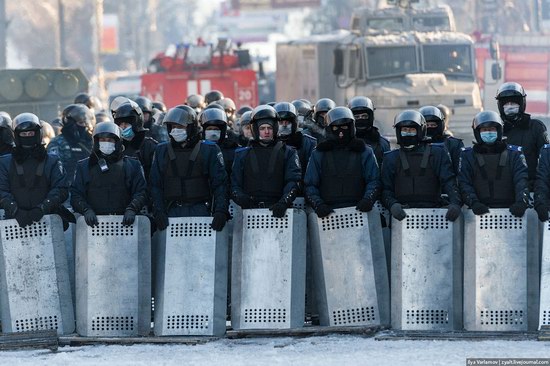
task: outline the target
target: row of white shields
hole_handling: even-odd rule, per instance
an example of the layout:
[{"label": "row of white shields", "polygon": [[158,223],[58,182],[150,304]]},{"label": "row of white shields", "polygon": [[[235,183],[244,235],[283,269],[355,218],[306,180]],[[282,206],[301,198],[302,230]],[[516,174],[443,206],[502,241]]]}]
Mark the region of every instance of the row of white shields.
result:
[{"label": "row of white shields", "polygon": [[[234,329],[257,329],[294,328],[303,326],[307,288],[310,303],[316,304],[321,326],[348,326],[390,324],[397,329],[451,330],[456,329],[497,331],[501,330],[524,331],[550,324],[550,244],[548,223],[539,226],[532,209],[522,218],[514,218],[506,209],[492,209],[491,213],[480,217],[468,211],[454,223],[445,221],[445,209],[407,209],[408,217],[401,222],[392,221],[391,270],[387,268],[386,259],[390,254],[389,246],[385,248],[379,212],[361,213],[352,208],[339,209],[326,218],[319,219],[314,213],[294,208],[279,220],[267,209],[235,211],[232,223],[220,233],[210,229],[211,218],[171,218],[169,227],[158,235],[154,245],[156,262],[154,331],[155,335],[223,335],[226,328],[228,276],[231,272],[231,320]],[[149,334],[151,317],[151,246],[149,221],[140,215],[133,226],[123,227],[121,216],[99,216],[99,226],[90,229],[80,217],[76,226],[74,260],[66,245],[61,220],[53,214],[26,228],[20,228],[15,220],[0,220],[0,309],[4,333],[55,328],[61,335],[75,331],[84,336],[132,336]],[[71,260],[75,261],[74,300],[71,289]],[[234,226],[230,260],[230,226]],[[542,254],[542,275],[539,281]]]}]

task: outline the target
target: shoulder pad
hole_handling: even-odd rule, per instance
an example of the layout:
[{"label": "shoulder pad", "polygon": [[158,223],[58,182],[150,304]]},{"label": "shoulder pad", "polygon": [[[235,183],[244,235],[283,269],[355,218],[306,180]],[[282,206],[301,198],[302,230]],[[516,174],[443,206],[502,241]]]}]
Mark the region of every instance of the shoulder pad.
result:
[{"label": "shoulder pad", "polygon": [[308,134],[304,133],[301,134],[304,136],[304,137],[313,141],[316,142],[317,140],[316,138]]},{"label": "shoulder pad", "polygon": [[247,146],[245,147],[240,147],[235,150],[235,153],[237,153],[249,150],[250,148],[251,150],[251,148]]},{"label": "shoulder pad", "polygon": [[474,148],[470,147],[463,147],[462,146],[461,151],[466,151],[471,150]]},{"label": "shoulder pad", "polygon": [[216,142],[206,140],[202,140],[201,143],[205,145],[216,145]]},{"label": "shoulder pad", "polygon": [[508,150],[513,151],[523,152],[522,151],[522,147],[520,146],[514,145],[508,144],[510,145],[507,145]]}]

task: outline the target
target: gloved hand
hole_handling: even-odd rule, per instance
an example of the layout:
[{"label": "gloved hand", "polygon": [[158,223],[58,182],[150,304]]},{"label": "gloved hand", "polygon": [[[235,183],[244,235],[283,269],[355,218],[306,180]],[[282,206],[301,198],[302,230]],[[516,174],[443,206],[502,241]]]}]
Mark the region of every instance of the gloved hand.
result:
[{"label": "gloved hand", "polygon": [[243,209],[248,209],[253,207],[254,205],[254,201],[252,197],[244,195],[238,195],[234,197],[233,201]]},{"label": "gloved hand", "polygon": [[98,221],[97,217],[95,213],[92,209],[89,209],[85,211],[83,215],[85,219],[86,224],[91,227],[97,226],[99,224]]},{"label": "gloved hand", "polygon": [[395,203],[390,207],[390,211],[393,217],[401,222],[407,215],[402,206],[400,203]]},{"label": "gloved hand", "polygon": [[323,203],[319,205],[318,205],[316,209],[315,210],[316,213],[319,218],[325,217],[329,215],[335,211],[328,205]]},{"label": "gloved hand", "polygon": [[28,214],[31,221],[32,222],[37,222],[41,220],[44,215],[44,214],[43,210],[39,207],[35,207],[35,208],[30,209]]},{"label": "gloved hand", "polygon": [[523,217],[527,208],[528,208],[527,204],[523,202],[515,202],[510,206],[509,210],[512,215],[516,217]]},{"label": "gloved hand", "polygon": [[33,223],[29,216],[29,211],[20,209],[18,209],[17,214],[16,212],[15,218],[18,223],[20,227],[25,227]]},{"label": "gloved hand", "polygon": [[15,216],[18,210],[18,207],[15,201],[12,201],[8,204],[4,206],[6,217],[15,218]]},{"label": "gloved hand", "polygon": [[227,221],[227,216],[225,213],[221,212],[215,212],[213,216],[213,217],[211,225],[212,229],[216,231],[222,231]]},{"label": "gloved hand", "polygon": [[488,213],[489,213],[489,208],[485,205],[479,201],[474,203],[473,204],[471,208],[474,214],[477,215],[482,215]]},{"label": "gloved hand", "polygon": [[450,204],[448,207],[447,212],[445,218],[449,221],[450,221],[454,222],[460,215],[461,211],[461,207],[455,204]]},{"label": "gloved hand", "polygon": [[273,213],[273,217],[279,218],[283,218],[285,215],[286,211],[288,207],[286,203],[282,202],[278,202],[271,206],[270,209]]},{"label": "gloved hand", "polygon": [[122,224],[126,226],[130,226],[134,224],[136,216],[136,212],[134,210],[130,209],[126,209],[124,214]]},{"label": "gloved hand", "polygon": [[156,211],[154,214],[155,223],[156,223],[157,230],[161,231],[166,229],[169,225],[169,221],[168,217],[166,213],[162,211]]},{"label": "gloved hand", "polygon": [[544,222],[549,220],[549,213],[550,207],[549,207],[546,205],[541,204],[541,205],[536,206],[535,209],[537,213],[538,217],[541,222]]},{"label": "gloved hand", "polygon": [[356,210],[358,210],[362,212],[369,212],[372,210],[374,203],[372,200],[365,198],[363,198],[357,203]]}]

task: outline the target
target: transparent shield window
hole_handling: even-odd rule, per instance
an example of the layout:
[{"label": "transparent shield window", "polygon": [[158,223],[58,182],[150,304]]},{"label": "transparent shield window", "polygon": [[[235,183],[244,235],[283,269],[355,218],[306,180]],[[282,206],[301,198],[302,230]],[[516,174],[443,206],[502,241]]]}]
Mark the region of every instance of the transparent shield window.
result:
[{"label": "transparent shield window", "polygon": [[415,46],[404,46],[400,47],[371,47],[367,49],[368,77],[371,78],[377,78],[401,75],[418,72],[418,67]]},{"label": "transparent shield window", "polygon": [[413,29],[419,31],[449,31],[451,30],[449,18],[446,16],[441,16],[437,17],[431,16],[418,16],[413,18]]},{"label": "transparent shield window", "polygon": [[423,57],[423,68],[425,72],[441,72],[447,75],[452,75],[473,76],[473,71],[471,57],[471,45],[422,45]]}]

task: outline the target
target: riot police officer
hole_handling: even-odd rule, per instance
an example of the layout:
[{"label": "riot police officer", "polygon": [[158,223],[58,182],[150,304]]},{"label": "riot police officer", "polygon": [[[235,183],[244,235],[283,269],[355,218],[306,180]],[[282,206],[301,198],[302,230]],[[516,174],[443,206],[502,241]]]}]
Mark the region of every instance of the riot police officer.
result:
[{"label": "riot police officer", "polygon": [[305,128],[306,122],[309,124],[313,123],[312,117],[313,113],[313,108],[310,102],[302,99],[298,99],[291,102],[294,106],[296,108],[298,128],[302,129]]},{"label": "riot police officer", "polygon": [[240,108],[235,112],[235,118],[236,118],[234,126],[234,130],[239,136],[241,133],[241,118],[244,113],[250,111],[250,113],[253,109],[251,107],[247,106],[244,106]]},{"label": "riot police officer", "polygon": [[143,125],[146,130],[146,136],[158,142],[167,141],[167,133],[165,129],[162,125],[155,123],[155,113],[152,101],[145,97],[141,96],[135,99],[136,104],[139,106],[143,114]]},{"label": "riot police officer", "polygon": [[73,180],[77,162],[88,157],[92,150],[93,141],[91,133],[95,124],[95,116],[91,110],[83,104],[72,104],[63,109],[61,121],[62,125],[61,134],[52,139],[47,148],[48,152],[58,156],[66,172],[69,183]]},{"label": "riot police officer", "polygon": [[348,107],[352,112],[355,118],[356,136],[364,141],[373,149],[379,166],[381,166],[384,153],[391,149],[389,141],[379,133],[378,128],[374,126],[374,112],[375,108],[371,99],[363,96],[355,96],[348,102]]},{"label": "riot police officer", "polygon": [[223,155],[224,164],[229,178],[234,159],[235,151],[239,146],[233,139],[227,138],[228,130],[227,117],[225,112],[221,110],[212,108],[203,111],[200,116],[200,123],[203,129],[203,139],[217,144],[220,148]]},{"label": "riot police officer", "polygon": [[497,113],[492,111],[484,111],[479,113],[474,117],[472,126],[476,142],[473,147],[466,148],[462,151],[460,163],[460,172],[458,176],[459,187],[465,204],[471,208],[476,215],[481,215],[489,212],[489,208],[508,208],[514,216],[522,217],[527,209],[529,195],[527,178],[528,174],[525,159],[519,147],[507,144],[503,137],[503,122]]},{"label": "riot police officer", "polygon": [[545,125],[539,120],[531,118],[530,114],[525,113],[526,105],[526,94],[523,87],[519,84],[514,82],[506,82],[499,87],[496,97],[500,115],[504,123],[504,130],[503,134],[507,139],[507,143],[512,145],[521,146],[527,162],[529,177],[529,187],[532,191],[536,177],[537,161],[540,151],[544,144],[550,143],[548,137]]},{"label": "riot police officer", "polygon": [[229,198],[227,176],[224,164],[222,153],[216,143],[209,141],[200,142],[201,134],[201,128],[198,123],[195,111],[190,106],[179,106],[169,110],[163,120],[170,135],[170,141],[157,146],[151,173],[151,193],[153,201],[155,222],[159,230],[164,230],[168,225],[168,217],[214,216],[211,225],[213,229],[218,231],[222,230],[229,216],[228,210]]},{"label": "riot police officer", "polygon": [[39,118],[31,113],[22,113],[14,118],[13,125],[15,140],[15,146],[13,153],[0,157],[0,206],[5,210],[6,218],[15,218],[20,226],[24,227],[39,221],[44,215],[53,214],[59,214],[64,220],[64,224],[69,227],[65,220],[75,221],[73,216],[61,206],[68,196],[68,183],[64,169],[57,157],[47,153],[42,143],[41,132],[42,128]]},{"label": "riot police officer", "polygon": [[437,144],[428,144],[426,138],[426,121],[420,112],[412,110],[406,110],[396,116],[394,123],[397,141],[400,147],[385,154],[381,170],[382,192],[382,201],[385,206],[397,220],[402,220],[407,216],[404,207],[417,208],[431,208],[443,206],[441,192],[448,195],[449,204],[446,216],[447,220],[453,221],[457,219],[461,212],[461,201],[449,155],[444,146]]},{"label": "riot police officer", "polygon": [[163,102],[159,101],[154,101],[153,104],[153,108],[158,111],[164,113],[166,113],[167,109],[165,104]]},{"label": "riot police officer", "polygon": [[298,193],[301,171],[298,155],[295,150],[277,139],[279,118],[274,108],[266,105],[262,105],[255,108],[252,113],[251,123],[254,140],[250,141],[249,146],[237,149],[232,171],[231,184],[232,188],[231,192],[234,202],[244,209],[257,208],[271,208],[274,217],[284,217],[287,208],[291,206]]},{"label": "riot police officer", "polygon": [[323,98],[318,100],[314,107],[313,117],[313,121],[306,120],[304,126],[304,132],[308,134],[317,139],[318,143],[325,139],[325,116],[331,109],[336,107],[335,102],[328,98]]},{"label": "riot police officer", "polygon": [[279,117],[278,139],[284,142],[288,145],[296,149],[299,157],[302,170],[302,180],[305,175],[306,170],[309,159],[316,145],[316,139],[298,130],[297,113],[296,109],[293,104],[286,102],[276,103],[274,107]]},{"label": "riot police officer", "polygon": [[326,115],[327,125],[327,139],[318,144],[312,155],[308,165],[305,180],[307,200],[315,210],[319,217],[326,217],[336,208],[355,206],[357,210],[364,212],[371,211],[380,193],[379,170],[373,150],[360,139],[356,138],[355,121],[352,111],[345,107],[337,107],[330,110]]},{"label": "riot police officer", "polygon": [[82,104],[87,106],[92,112],[93,113],[99,112],[103,109],[101,103],[101,102],[98,98],[87,93],[80,93],[76,95],[74,100],[74,104]]},{"label": "riot police officer", "polygon": [[103,122],[96,125],[93,134],[94,145],[92,154],[86,159],[82,160],[78,163],[74,181],[70,189],[71,195],[71,205],[75,211],[83,215],[87,224],[95,227],[98,223],[97,215],[123,215],[123,225],[132,225],[137,214],[147,202],[147,187],[142,167],[138,160],[124,156],[119,127],[112,122]]},{"label": "riot police officer", "polygon": [[253,138],[252,132],[252,128],[251,123],[250,125],[252,115],[252,111],[248,111],[244,113],[243,114],[238,122],[240,122],[239,145],[243,147],[246,147]]},{"label": "riot police officer", "polygon": [[461,150],[464,146],[462,140],[449,135],[445,130],[445,117],[439,108],[432,106],[424,106],[419,109],[419,111],[425,118],[427,126],[427,135],[431,140],[432,143],[442,143],[446,148],[450,155],[454,173],[458,175],[459,162],[460,158]]},{"label": "riot police officer", "polygon": [[194,109],[197,114],[199,114],[203,109],[205,105],[204,98],[202,95],[198,94],[190,94],[186,99],[186,100],[185,104],[189,106]]},{"label": "riot police officer", "polygon": [[145,173],[145,177],[148,178],[152,163],[154,153],[157,142],[153,139],[146,136],[147,131],[144,127],[144,123],[143,114],[140,107],[133,101],[128,99],[114,109],[114,123],[121,128],[121,135],[124,147],[124,155],[136,158],[141,162]]},{"label": "riot police officer", "polygon": [[211,91],[206,93],[204,97],[205,104],[208,105],[213,104],[211,103],[217,102],[223,99],[224,97],[223,93],[218,90],[213,90]]},{"label": "riot police officer", "polygon": [[14,142],[14,138],[12,128],[12,121],[10,116],[7,112],[1,111],[0,114],[0,156],[11,153],[15,145]]}]

